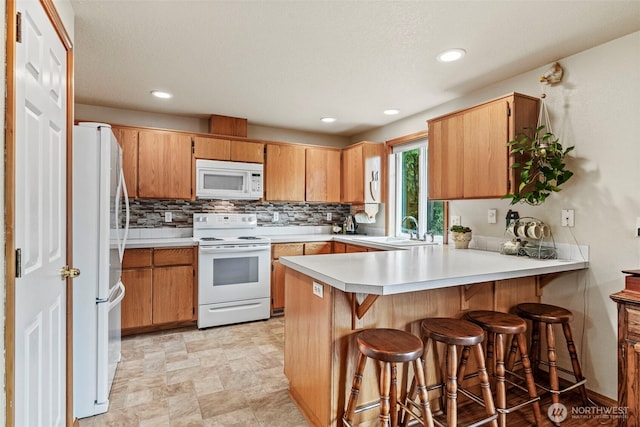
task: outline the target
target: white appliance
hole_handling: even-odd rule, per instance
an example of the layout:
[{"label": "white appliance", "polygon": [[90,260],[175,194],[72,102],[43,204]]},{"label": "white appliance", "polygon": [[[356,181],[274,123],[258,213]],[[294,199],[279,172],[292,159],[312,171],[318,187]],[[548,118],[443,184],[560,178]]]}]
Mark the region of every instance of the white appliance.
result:
[{"label": "white appliance", "polygon": [[223,161],[196,159],[196,197],[200,199],[247,200],[256,200],[263,197],[263,164]]},{"label": "white appliance", "polygon": [[73,387],[75,416],[81,418],[107,412],[109,404],[109,395],[120,355],[121,302],[125,294],[125,288],[121,280],[121,264],[127,237],[129,221],[129,205],[122,167],[122,150],[109,125],[96,123],[82,123],[74,126],[73,141],[73,262],[81,271],[81,275],[73,280]]},{"label": "white appliance", "polygon": [[256,236],[257,218],[255,214],[226,214],[196,213],[193,218],[193,236],[199,242],[198,271],[198,328],[202,328],[270,318],[270,239]]}]

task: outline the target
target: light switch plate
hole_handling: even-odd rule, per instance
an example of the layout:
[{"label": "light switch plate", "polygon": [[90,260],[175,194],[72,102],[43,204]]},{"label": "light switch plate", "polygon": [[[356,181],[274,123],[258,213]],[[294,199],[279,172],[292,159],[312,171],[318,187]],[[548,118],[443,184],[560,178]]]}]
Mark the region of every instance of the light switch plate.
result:
[{"label": "light switch plate", "polygon": [[164,221],[167,223],[171,223],[172,221],[172,212],[169,211],[164,213]]},{"label": "light switch plate", "polygon": [[495,209],[489,209],[488,212],[488,222],[489,224],[493,224],[497,223],[497,210]]},{"label": "light switch plate", "polygon": [[461,216],[456,215],[452,215],[454,216],[451,216],[451,225],[461,225]]},{"label": "light switch plate", "polygon": [[277,212],[273,212],[272,222],[276,222],[279,221],[279,213]]}]

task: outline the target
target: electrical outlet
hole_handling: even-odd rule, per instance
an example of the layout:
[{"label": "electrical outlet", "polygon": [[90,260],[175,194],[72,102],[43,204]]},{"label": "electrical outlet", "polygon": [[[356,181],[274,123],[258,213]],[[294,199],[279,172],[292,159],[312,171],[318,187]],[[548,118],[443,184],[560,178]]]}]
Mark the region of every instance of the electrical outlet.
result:
[{"label": "electrical outlet", "polygon": [[323,285],[316,282],[313,282],[313,294],[319,297],[319,298],[323,298]]},{"label": "electrical outlet", "polygon": [[332,219],[332,214],[331,212],[327,212],[326,215],[326,219],[327,221],[331,221]]},{"label": "electrical outlet", "polygon": [[497,223],[497,210],[495,209],[489,209],[488,212],[488,222],[489,224],[493,224]]},{"label": "electrical outlet", "polygon": [[575,219],[575,214],[573,209],[563,209],[562,212],[562,219],[561,226],[566,227],[574,227]]},{"label": "electrical outlet", "polygon": [[276,222],[279,221],[279,213],[277,212],[273,212],[272,222]]},{"label": "electrical outlet", "polygon": [[461,225],[461,216],[454,215],[452,216],[451,217],[451,225]]},{"label": "electrical outlet", "polygon": [[172,221],[172,212],[165,212],[164,215],[164,222],[169,223],[173,222]]}]

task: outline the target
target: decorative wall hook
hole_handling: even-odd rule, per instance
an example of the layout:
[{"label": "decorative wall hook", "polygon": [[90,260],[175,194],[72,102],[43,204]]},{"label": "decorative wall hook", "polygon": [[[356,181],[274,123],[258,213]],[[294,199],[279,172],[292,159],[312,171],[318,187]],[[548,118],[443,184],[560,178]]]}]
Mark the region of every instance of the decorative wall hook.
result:
[{"label": "decorative wall hook", "polygon": [[550,69],[545,72],[539,79],[541,83],[549,85],[553,85],[561,82],[563,75],[563,69],[557,61],[551,65]]}]

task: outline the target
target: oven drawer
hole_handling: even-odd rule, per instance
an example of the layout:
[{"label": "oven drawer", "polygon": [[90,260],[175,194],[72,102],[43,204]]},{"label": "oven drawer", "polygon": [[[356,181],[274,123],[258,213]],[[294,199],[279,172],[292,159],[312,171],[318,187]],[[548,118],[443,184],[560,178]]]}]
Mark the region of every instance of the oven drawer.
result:
[{"label": "oven drawer", "polygon": [[198,328],[202,328],[250,321],[268,319],[270,316],[270,298],[261,298],[257,299],[200,305],[198,311],[198,321],[197,319]]}]

